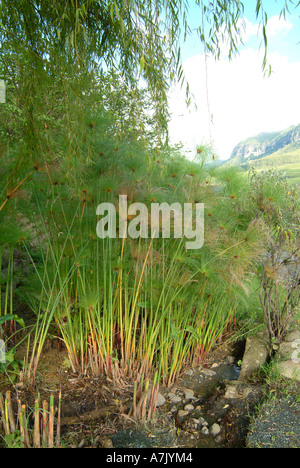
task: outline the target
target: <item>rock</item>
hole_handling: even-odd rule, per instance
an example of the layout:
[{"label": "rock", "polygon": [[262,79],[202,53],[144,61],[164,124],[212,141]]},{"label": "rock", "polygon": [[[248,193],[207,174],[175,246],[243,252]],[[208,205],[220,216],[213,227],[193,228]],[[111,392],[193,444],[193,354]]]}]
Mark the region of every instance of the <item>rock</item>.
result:
[{"label": "rock", "polygon": [[189,388],[182,388],[182,390],[184,393],[188,393],[192,395],[194,395],[194,393],[195,393],[193,389]]},{"label": "rock", "polygon": [[211,367],[212,369],[218,367],[219,367],[220,364],[218,363],[213,363]]},{"label": "rock", "polygon": [[208,427],[204,426],[203,428],[202,426],[201,433],[205,435],[209,435],[209,431]]},{"label": "rock", "polygon": [[194,370],[192,369],[187,369],[184,373],[184,375],[189,376],[193,376],[194,372]]},{"label": "rock", "polygon": [[300,362],[296,362],[295,360],[287,360],[281,362],[277,364],[279,372],[281,376],[289,379],[294,379],[300,382]]},{"label": "rock", "polygon": [[[158,392],[157,396],[156,405],[157,407],[162,406],[165,404],[166,400],[162,394]],[[149,401],[151,393],[152,390],[150,388],[147,393],[147,400]]]},{"label": "rock", "polygon": [[185,420],[182,426],[183,430],[188,430],[186,431],[197,429],[199,429],[199,424],[198,420],[194,419],[195,418],[192,418]]},{"label": "rock", "polygon": [[173,386],[170,390],[168,394],[170,396],[172,396],[173,393],[174,395],[177,391],[178,390],[176,386]]},{"label": "rock", "polygon": [[165,404],[166,400],[162,394],[160,393],[157,394],[156,406],[163,406]]},{"label": "rock", "polygon": [[231,158],[238,158],[240,164],[250,160],[253,158],[255,159],[259,157],[264,158],[266,155],[274,153],[277,151],[282,149],[282,151],[290,144],[297,141],[299,138],[300,131],[297,125],[283,131],[274,133],[274,135],[266,134],[262,137],[261,135],[256,139],[251,138],[244,140],[236,145],[232,151]]},{"label": "rock", "polygon": [[199,429],[201,426],[200,420],[195,418],[191,418],[190,420],[192,424],[193,424],[195,429]]},{"label": "rock", "polygon": [[215,423],[211,426],[210,431],[211,435],[214,437],[218,436],[221,431],[221,428],[219,424]]},{"label": "rock", "polygon": [[224,398],[229,399],[238,399],[247,398],[252,391],[252,387],[251,386],[241,382],[237,381],[227,381],[226,386],[224,397]]},{"label": "rock", "polygon": [[278,353],[280,357],[287,359],[291,359],[292,355],[293,354],[295,349],[294,342],[295,341],[290,341],[286,342],[282,342],[279,346]]},{"label": "rock", "polygon": [[280,344],[278,351],[278,355],[282,360],[277,365],[277,367],[281,376],[290,379],[294,379],[300,381],[300,333],[298,330],[294,330],[285,337],[285,341]]},{"label": "rock", "polygon": [[195,400],[194,393],[195,392],[191,389],[183,389],[184,394],[185,398],[186,401],[193,400]]},{"label": "rock", "polygon": [[177,417],[177,421],[178,423],[182,423],[188,415],[189,413],[189,411],[185,410],[179,410],[176,417]]},{"label": "rock", "polygon": [[216,372],[212,370],[204,368],[201,370],[201,374],[202,373],[208,377],[211,377],[216,375]]},{"label": "rock", "polygon": [[265,362],[268,356],[269,352],[269,342],[267,338],[264,333],[262,333],[255,336],[251,336],[247,338],[245,351],[242,362],[240,374],[238,380],[243,381],[247,380],[250,375],[261,367]]},{"label": "rock", "polygon": [[298,330],[293,330],[287,334],[284,339],[285,342],[293,342],[297,340],[300,340],[300,331]]},{"label": "rock", "polygon": [[184,410],[190,412],[194,410],[196,408],[191,404],[187,404],[186,406],[185,404]]},{"label": "rock", "polygon": [[208,426],[208,422],[202,417],[200,417],[199,419],[198,417],[199,424],[202,426]]},{"label": "rock", "polygon": [[[164,397],[161,393],[158,392],[157,396],[157,400],[156,405],[158,406],[162,406],[165,402],[166,401]],[[152,391],[151,389],[148,389],[147,396],[147,401],[149,402]]]},{"label": "rock", "polygon": [[101,443],[101,447],[104,448],[113,448],[113,443],[111,439],[109,438],[105,438],[103,439],[102,439]]},{"label": "rock", "polygon": [[182,398],[176,395],[172,395],[170,398],[170,402],[173,404],[178,404],[182,402]]},{"label": "rock", "polygon": [[229,365],[230,365],[234,364],[235,360],[235,357],[233,356],[227,356],[225,359],[225,363]]},{"label": "rock", "polygon": [[191,394],[186,392],[185,395],[185,402],[188,402],[192,400],[196,400],[196,398]]}]

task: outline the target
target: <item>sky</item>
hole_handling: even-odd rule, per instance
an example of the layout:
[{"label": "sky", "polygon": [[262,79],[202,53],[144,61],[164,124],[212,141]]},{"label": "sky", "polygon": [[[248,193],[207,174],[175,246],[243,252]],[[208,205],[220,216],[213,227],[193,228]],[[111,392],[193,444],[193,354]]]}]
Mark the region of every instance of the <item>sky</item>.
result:
[{"label": "sky", "polygon": [[[169,95],[169,102],[171,114],[170,137],[173,144],[182,143],[186,156],[191,160],[195,155],[195,150],[198,145],[211,144],[220,160],[228,159],[234,147],[243,140],[262,132],[282,131],[289,127],[300,123],[300,38],[299,21],[300,7],[285,18],[279,16],[281,1],[267,0],[268,24],[267,28],[268,44],[268,61],[272,68],[271,76],[265,76],[262,70],[263,55],[262,36],[258,36],[258,28],[255,15],[256,0],[245,0],[243,44],[239,49],[239,54],[230,61],[224,53],[218,61],[211,57],[207,57],[206,65],[202,45],[196,35],[192,35],[182,47],[183,68],[197,107],[191,106],[187,109],[185,101],[185,92],[177,86],[173,87]],[[191,12],[194,27],[201,19],[197,10]]]}]

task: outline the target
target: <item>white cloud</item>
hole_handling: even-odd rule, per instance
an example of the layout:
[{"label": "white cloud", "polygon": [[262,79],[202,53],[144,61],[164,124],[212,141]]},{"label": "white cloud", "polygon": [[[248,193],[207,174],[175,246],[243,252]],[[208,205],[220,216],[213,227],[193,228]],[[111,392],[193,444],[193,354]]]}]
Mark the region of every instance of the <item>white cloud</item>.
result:
[{"label": "white cloud", "polygon": [[267,27],[267,32],[269,39],[273,36],[275,36],[280,33],[286,33],[290,30],[291,30],[293,26],[291,22],[278,15],[272,17],[268,20]]},{"label": "white cloud", "polygon": [[244,43],[248,41],[249,38],[253,36],[257,36],[259,29],[258,25],[251,23],[247,18],[243,18],[238,21],[238,26],[241,30],[242,34],[242,39]]},{"label": "white cloud", "polygon": [[[282,16],[276,15],[268,19],[267,26],[266,25],[267,31],[267,35],[269,39],[271,39],[279,34],[286,34],[291,30],[293,26],[291,22]],[[261,35],[261,28],[258,24],[254,24],[246,18],[243,18],[238,21],[238,25],[241,30],[243,43],[246,43],[251,37]]]},{"label": "white cloud", "polygon": [[[230,61],[223,59],[216,63],[213,59],[208,59],[208,88],[210,109],[213,116],[213,123],[211,129],[214,144],[217,152],[222,159],[229,157],[234,146],[241,140],[261,132],[283,130],[289,126],[300,123],[300,95],[299,91],[300,73],[300,61],[291,63],[288,58],[277,53],[268,56],[273,71],[271,77],[264,77],[262,70],[262,54],[248,48],[242,51],[239,56]],[[184,93],[178,89],[174,89],[170,96],[170,107],[174,114],[170,127],[171,141],[176,142],[182,141],[185,147],[194,150],[197,144],[209,141],[209,123],[206,94],[205,65],[204,55],[198,55],[187,60],[183,65],[191,91],[194,95],[198,107],[197,111],[187,111],[184,102]],[[274,31],[279,28],[279,23],[275,20],[270,24]]]}]

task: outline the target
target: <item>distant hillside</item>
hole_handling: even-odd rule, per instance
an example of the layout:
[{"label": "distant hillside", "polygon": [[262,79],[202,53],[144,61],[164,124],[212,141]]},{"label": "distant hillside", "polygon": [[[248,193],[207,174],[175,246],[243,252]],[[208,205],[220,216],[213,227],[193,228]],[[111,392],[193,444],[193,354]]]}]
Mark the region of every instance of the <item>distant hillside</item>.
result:
[{"label": "distant hillside", "polygon": [[256,136],[247,139],[239,143],[233,150],[230,158],[226,161],[225,165],[233,165],[240,166],[245,169],[253,166],[259,170],[267,170],[272,168],[277,169],[285,173],[291,184],[300,184],[300,124],[284,131],[271,133],[262,133]]}]

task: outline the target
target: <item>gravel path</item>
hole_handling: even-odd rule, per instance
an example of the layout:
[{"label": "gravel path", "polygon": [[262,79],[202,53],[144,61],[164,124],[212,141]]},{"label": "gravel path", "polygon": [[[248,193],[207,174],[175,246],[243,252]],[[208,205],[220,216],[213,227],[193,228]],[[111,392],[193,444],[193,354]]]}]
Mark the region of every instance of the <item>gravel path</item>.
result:
[{"label": "gravel path", "polygon": [[280,400],[275,399],[263,404],[258,417],[252,423],[250,427],[250,431],[247,437],[247,446],[250,448],[300,448],[300,403],[296,401],[296,397],[286,397]]}]

